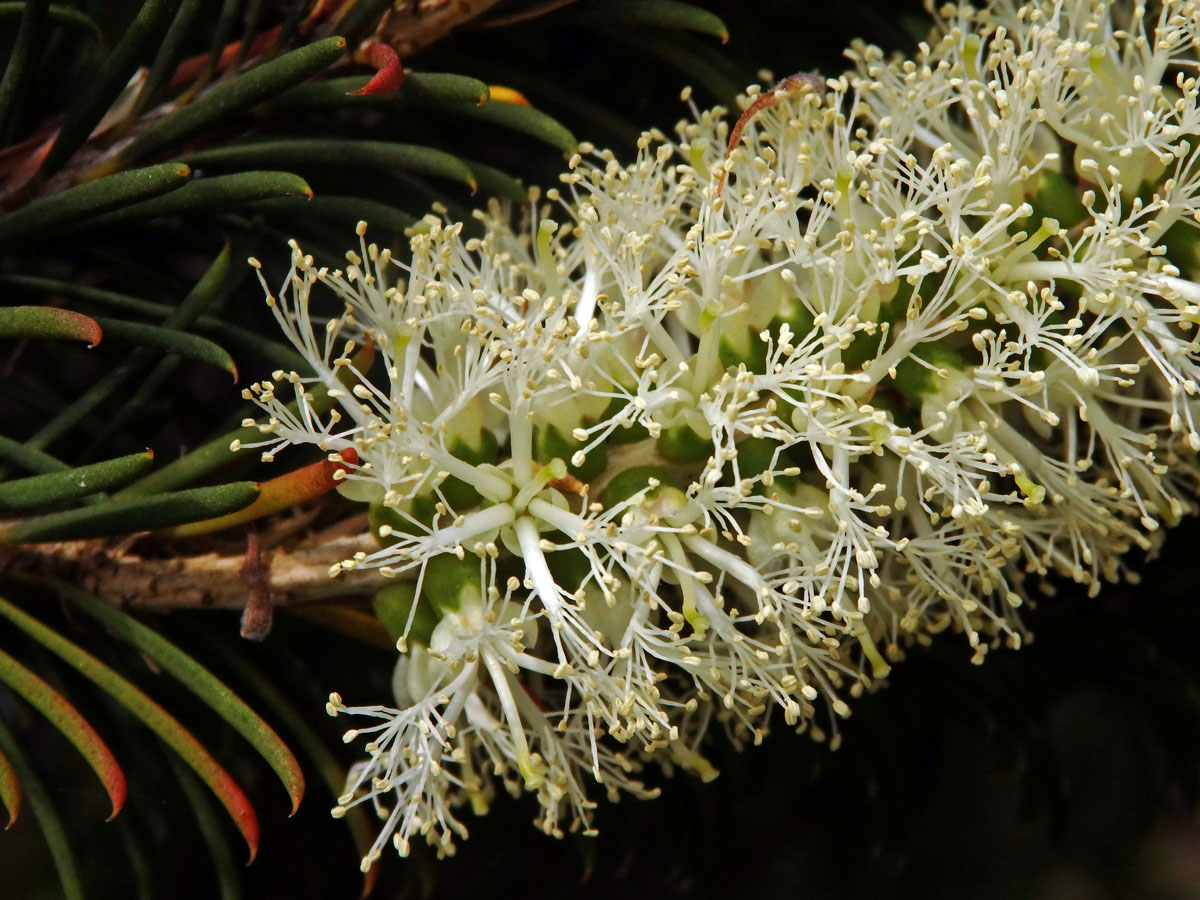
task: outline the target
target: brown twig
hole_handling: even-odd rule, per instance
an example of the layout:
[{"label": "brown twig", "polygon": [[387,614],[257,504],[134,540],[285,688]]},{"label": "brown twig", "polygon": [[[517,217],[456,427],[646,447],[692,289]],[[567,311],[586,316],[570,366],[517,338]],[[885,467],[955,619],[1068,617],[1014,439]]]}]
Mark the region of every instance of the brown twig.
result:
[{"label": "brown twig", "polygon": [[480,15],[496,4],[500,0],[418,0],[395,9],[383,17],[375,36],[395,48],[401,57],[407,58],[439,40],[452,31]]},{"label": "brown twig", "polygon": [[527,9],[477,22],[471,27],[478,30],[500,27],[504,27],[544,16],[559,9],[575,3],[579,0],[543,0],[545,1]]},{"label": "brown twig", "polygon": [[[245,609],[247,602],[247,583],[242,571],[247,561],[246,553],[206,553],[194,555],[151,558],[114,548],[104,542],[95,540],[45,544],[36,547],[0,548],[0,567],[70,575],[84,588],[115,603],[131,608],[163,611],[188,608]],[[369,594],[387,582],[377,569],[351,570],[331,579],[329,569],[344,560],[379,549],[377,542],[367,533],[312,544],[277,548],[262,560],[262,584],[270,590],[272,608],[323,601],[337,597]]]}]

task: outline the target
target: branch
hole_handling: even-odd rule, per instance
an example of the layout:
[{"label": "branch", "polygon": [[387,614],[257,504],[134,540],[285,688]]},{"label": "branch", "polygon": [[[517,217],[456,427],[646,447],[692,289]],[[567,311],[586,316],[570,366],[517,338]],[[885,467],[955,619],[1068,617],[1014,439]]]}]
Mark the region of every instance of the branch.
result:
[{"label": "branch", "polygon": [[415,0],[395,9],[383,19],[375,36],[394,47],[402,58],[406,58],[439,40],[458,27],[479,16],[500,0]]},{"label": "branch", "polygon": [[[126,608],[164,611],[189,608],[245,609],[250,591],[241,570],[247,558],[244,553],[225,554],[217,553],[161,558],[146,558],[96,540],[39,545],[36,549],[21,548],[22,552],[6,560],[0,553],[0,567],[61,571],[67,565],[82,587]],[[388,581],[375,569],[353,570],[331,579],[329,569],[343,560],[379,549],[370,534],[359,534],[292,548],[279,548],[262,553],[263,574],[270,588],[272,605],[278,607],[321,601],[340,596],[369,594]]]}]

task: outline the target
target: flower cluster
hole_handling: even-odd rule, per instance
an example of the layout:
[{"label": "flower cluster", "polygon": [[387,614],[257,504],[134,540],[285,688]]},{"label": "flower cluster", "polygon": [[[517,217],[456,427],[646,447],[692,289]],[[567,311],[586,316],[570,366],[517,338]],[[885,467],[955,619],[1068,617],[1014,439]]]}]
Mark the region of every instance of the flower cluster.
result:
[{"label": "flower cluster", "polygon": [[[595,793],[650,795],[636,775],[648,759],[713,777],[702,743],[712,727],[756,743],[776,721],[834,742],[849,699],[883,678],[907,646],[948,628],[964,633],[979,660],[990,646],[1021,643],[1020,608],[1052,572],[1093,590],[1124,573],[1127,550],[1155,548],[1159,528],[1192,509],[1200,472],[1197,235],[1200,207],[1199,3],[995,0],[982,9],[947,4],[916,59],[888,61],[877,47],[854,45],[845,76],[788,78],[775,93],[752,92],[732,142],[724,110],[696,111],[674,138],[646,133],[632,165],[587,147],[519,231],[499,206],[479,214],[481,238],[430,215],[401,259],[363,239],[343,270],[320,268],[293,245],[293,271],[271,303],[281,326],[316,374],[275,376],[294,385],[300,404],[289,411],[271,382],[253,386],[268,455],[293,442],[358,451],[342,490],[367,504],[380,549],[338,568],[375,567],[394,578],[375,604],[399,640],[393,705],[347,706],[334,694],[328,712],[355,718],[369,758],[357,766],[335,812],[370,801],[386,822],[365,867],[390,839],[403,855],[416,835],[450,852],[464,804],[482,812],[496,783],[536,795],[545,831],[590,827]],[[317,284],[335,292],[345,309],[318,327],[308,305]]]}]

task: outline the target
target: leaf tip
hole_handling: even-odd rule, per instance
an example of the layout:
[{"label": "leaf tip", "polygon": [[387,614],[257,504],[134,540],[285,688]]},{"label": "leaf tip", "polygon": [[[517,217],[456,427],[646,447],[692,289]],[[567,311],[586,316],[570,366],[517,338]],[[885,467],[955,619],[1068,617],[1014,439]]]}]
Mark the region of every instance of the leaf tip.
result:
[{"label": "leaf tip", "polygon": [[8,814],[8,820],[4,827],[7,832],[17,821],[22,805],[22,794],[19,782],[14,774],[5,786],[3,801]]},{"label": "leaf tip", "polygon": [[520,92],[512,88],[500,85],[490,85],[488,95],[489,99],[504,103],[521,106],[531,106],[529,100]]},{"label": "leaf tip", "polygon": [[112,808],[111,812],[105,821],[113,821],[123,809],[127,795],[127,781],[123,771],[114,759],[106,769],[103,782],[109,797]]}]

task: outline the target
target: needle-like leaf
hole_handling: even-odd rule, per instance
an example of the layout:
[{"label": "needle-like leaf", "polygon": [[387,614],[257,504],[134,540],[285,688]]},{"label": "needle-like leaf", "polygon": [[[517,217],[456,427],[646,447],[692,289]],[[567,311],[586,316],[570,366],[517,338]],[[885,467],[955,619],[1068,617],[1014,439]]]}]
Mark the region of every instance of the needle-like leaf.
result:
[{"label": "needle-like leaf", "polygon": [[[186,728],[142,691],[99,660],[0,596],[0,615],[40,643],[106,692],[148,727],[176,752],[204,781],[226,808],[247,843],[252,861],[257,852],[259,828],[254,810],[245,794],[229,774]],[[12,748],[2,747],[7,752]]]},{"label": "needle-like leaf", "polygon": [[[171,490],[194,481],[227,463],[241,454],[253,451],[244,445],[262,439],[262,434],[255,425],[240,427],[199,446],[180,458],[146,476],[118,493],[115,498],[123,499]],[[347,382],[351,380],[351,370],[365,373],[370,367],[375,356],[374,344],[367,343],[355,354],[352,365],[341,370]],[[310,392],[309,407],[317,414],[323,414],[335,404],[321,385]],[[288,407],[298,411],[298,405],[294,402]]]},{"label": "needle-like leaf", "polygon": [[253,68],[230,81],[213,88],[152,126],[119,155],[123,164],[137,160],[161,151],[198,131],[211,127],[214,123],[238,114],[321,71],[338,60],[346,50],[345,38],[333,36],[294,50],[276,59]]},{"label": "needle-like leaf", "polygon": [[238,376],[236,365],[229,353],[211,340],[181,330],[111,318],[99,315],[96,319],[110,339],[167,351],[217,367],[231,374],[235,382]]},{"label": "needle-like leaf", "polygon": [[23,240],[91,218],[109,210],[154,197],[182,186],[190,176],[190,168],[176,161],[111,175],[83,183],[54,194],[39,198],[0,216],[0,245],[16,240]]},{"label": "needle-like leaf", "polygon": [[[300,713],[262,672],[230,649],[228,644],[214,639],[208,641],[209,646],[224,655],[225,662],[261,697],[284,728],[293,736],[296,743],[311,759],[321,780],[333,798],[337,798],[345,788],[347,772],[328,747],[326,742]],[[370,849],[374,835],[364,806],[350,808],[344,818],[360,857],[364,857]],[[382,867],[374,866],[363,874],[363,885],[360,898],[368,897],[373,891]]]},{"label": "needle-like leaf", "polygon": [[89,465],[0,483],[0,512],[50,506],[84,497],[98,492],[112,490],[134,479],[149,469],[153,461],[153,453],[149,450]]},{"label": "needle-like leaf", "polygon": [[83,508],[49,514],[13,525],[0,531],[0,543],[27,543],[70,540],[117,535],[171,527],[188,522],[211,518],[241,509],[254,501],[259,493],[259,486],[252,482],[235,482],[229,484],[129,499],[115,499]]},{"label": "needle-like leaf", "polygon": [[296,812],[304,792],[304,777],[297,761],[282,739],[255,712],[221,681],[180,648],[140,622],[107,602],[65,582],[56,580],[49,583],[66,599],[104,624],[111,633],[130,643],[180,681],[250,743],[262,756],[280,778],[292,802],[292,814]]},{"label": "needle-like leaf", "polygon": [[[6,121],[22,91],[26,89],[32,69],[45,37],[49,4],[42,0],[28,0],[19,4],[0,4],[10,9],[5,10],[7,19],[15,11],[21,18],[3,77],[0,81],[0,143],[3,142]],[[16,11],[10,8],[17,5]]]},{"label": "needle-like leaf", "polygon": [[185,160],[196,167],[295,166],[326,166],[396,169],[440,177],[466,184],[474,190],[476,185],[471,169],[454,155],[427,146],[389,142],[312,138],[303,139],[273,140],[241,144],[183,154]]},{"label": "needle-like leaf", "polygon": [[89,347],[95,347],[102,339],[102,327],[92,318],[77,312],[54,307],[34,306],[19,306],[15,307],[0,307],[0,338],[32,338],[78,340],[86,341]]},{"label": "needle-like leaf", "polygon": [[476,119],[527,134],[553,146],[565,153],[572,153],[579,143],[570,131],[551,116],[533,107],[493,100],[483,105],[459,104],[454,108],[457,114]]},{"label": "needle-like leaf", "polygon": [[729,38],[728,29],[718,16],[695,5],[677,0],[622,0],[602,5],[598,4],[583,7],[574,17],[579,21],[634,29],[647,26],[676,30],[685,30],[710,35],[726,43]]},{"label": "needle-like leaf", "polygon": [[83,228],[104,228],[124,222],[169,216],[194,214],[208,210],[225,211],[250,202],[272,198],[285,197],[311,199],[314,193],[303,179],[290,173],[274,171],[254,171],[228,175],[194,179],[179,189],[165,195],[123,207],[83,223]]},{"label": "needle-like leaf", "polygon": [[9,816],[9,820],[5,828],[10,828],[16,821],[20,811],[22,798],[20,782],[15,769],[12,764],[4,754],[0,751],[0,800]]},{"label": "needle-like leaf", "polygon": [[179,0],[147,0],[126,29],[120,41],[95,75],[80,84],[57,138],[42,164],[40,174],[47,176],[58,170],[86,140],[119,95],[143,60],[147,48],[177,8]]},{"label": "needle-like leaf", "polygon": [[62,820],[52,803],[42,781],[28,760],[15,737],[0,717],[0,751],[6,755],[23,789],[47,844],[62,887],[64,900],[84,900],[84,892],[73,853],[67,839]]},{"label": "needle-like leaf", "polygon": [[115,818],[123,806],[127,790],[125,775],[114,755],[96,731],[71,703],[45,681],[4,651],[0,649],[0,680],[23,698],[49,720],[76,748],[99,778],[107,793],[112,807],[110,819]]}]

